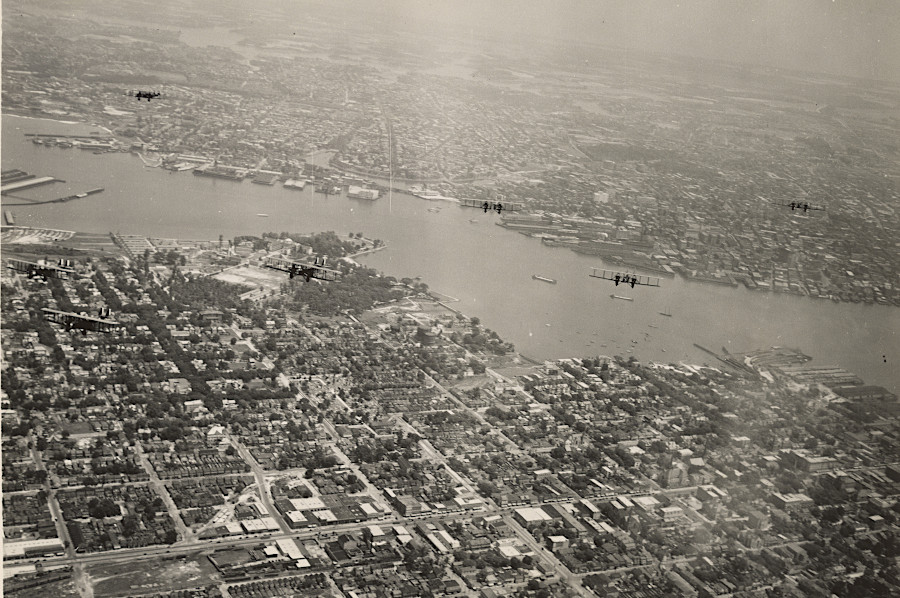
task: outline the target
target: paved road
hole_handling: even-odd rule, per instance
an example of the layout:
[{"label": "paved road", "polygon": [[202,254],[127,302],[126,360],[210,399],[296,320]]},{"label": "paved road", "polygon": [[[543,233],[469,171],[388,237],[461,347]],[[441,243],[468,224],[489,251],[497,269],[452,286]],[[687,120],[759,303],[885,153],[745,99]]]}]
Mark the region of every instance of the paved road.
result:
[{"label": "paved road", "polygon": [[347,532],[358,531],[371,525],[387,526],[396,525],[407,525],[422,520],[434,522],[440,522],[479,515],[487,516],[512,512],[513,507],[500,508],[491,507],[476,509],[468,512],[425,515],[415,517],[385,516],[360,522],[354,522],[317,528],[230,537],[213,540],[202,540],[174,545],[163,545],[148,547],[121,549],[96,553],[76,554],[60,557],[25,559],[15,562],[20,563],[33,563],[42,562],[47,566],[56,565],[92,564],[149,560],[157,559],[165,554],[180,555],[206,550],[256,545],[280,539],[292,538],[302,540],[307,540],[336,535]]},{"label": "paved road", "polygon": [[277,523],[283,533],[287,533],[291,531],[289,526],[277,510],[272,503],[265,477],[265,472],[258,462],[249,451],[237,440],[229,435],[228,438],[237,449],[244,461],[249,464],[256,479],[260,500],[269,514]]},{"label": "paved road", "polygon": [[191,542],[195,539],[193,533],[184,523],[180,516],[178,507],[175,504],[165,485],[161,480],[144,452],[140,442],[135,442],[135,451],[145,470],[150,476],[150,482],[166,506],[169,514],[174,522],[180,538],[184,541]]},{"label": "paved road", "polygon": [[[336,442],[326,443],[331,448],[335,455],[342,463],[346,468],[350,469],[359,480],[363,482],[366,488],[366,493],[382,512],[389,513],[393,513],[392,508],[388,505],[381,492],[373,485],[355,462],[354,462],[343,452]],[[337,435],[333,433],[333,427],[328,426],[329,433],[333,434],[333,438],[337,439]]]},{"label": "paved road", "polygon": [[[475,489],[469,480],[451,468],[445,456],[431,444],[429,440],[423,438],[418,443],[421,451],[422,457],[432,462],[436,462],[445,467],[450,475],[462,486],[470,493],[477,494]],[[411,425],[403,416],[397,415],[392,417],[407,433],[422,437],[422,434]]]},{"label": "paved road", "polygon": [[566,582],[569,587],[576,590],[584,598],[589,598],[595,595],[582,585],[580,578],[571,572],[554,554],[538,543],[536,539],[510,515],[505,515],[503,518],[507,524],[517,535],[521,539],[538,555],[546,562],[552,566],[554,571],[560,578]]},{"label": "paved road", "polygon": [[[76,554],[56,496],[56,489],[49,487],[49,480],[46,484],[49,489],[48,498],[48,506],[57,531],[58,537],[64,542],[66,558],[74,559]],[[82,563],[73,562],[73,579],[75,587],[81,598],[93,598],[93,585],[90,581]],[[37,469],[47,471],[40,452],[33,448],[31,448],[31,457]],[[38,562],[34,558],[30,562]],[[30,440],[33,434],[29,436]]]}]

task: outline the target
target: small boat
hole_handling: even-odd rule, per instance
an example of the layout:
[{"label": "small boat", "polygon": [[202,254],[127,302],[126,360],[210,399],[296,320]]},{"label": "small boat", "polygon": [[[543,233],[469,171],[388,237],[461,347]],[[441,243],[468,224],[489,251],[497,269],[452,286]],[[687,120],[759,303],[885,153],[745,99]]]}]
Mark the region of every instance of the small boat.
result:
[{"label": "small boat", "polygon": [[537,280],[545,282],[552,284],[557,284],[557,281],[553,279],[533,274],[532,278],[533,280]]},{"label": "small boat", "polygon": [[662,312],[659,312],[659,314],[667,317],[671,317],[672,316],[667,307],[666,311]]},{"label": "small boat", "polygon": [[473,223],[477,223],[479,221],[476,219],[471,219],[467,222]]},{"label": "small boat", "polygon": [[648,324],[649,327],[654,328],[658,328],[658,326],[652,324]]},{"label": "small boat", "polygon": [[428,208],[428,210],[426,211],[434,213],[440,212],[440,208]]},{"label": "small boat", "polygon": [[629,301],[633,301],[633,298],[622,296],[614,295],[616,294],[611,294],[610,297],[616,299],[626,300]]},{"label": "small boat", "polygon": [[269,217],[269,215],[264,213],[257,213],[256,216],[261,217]]}]

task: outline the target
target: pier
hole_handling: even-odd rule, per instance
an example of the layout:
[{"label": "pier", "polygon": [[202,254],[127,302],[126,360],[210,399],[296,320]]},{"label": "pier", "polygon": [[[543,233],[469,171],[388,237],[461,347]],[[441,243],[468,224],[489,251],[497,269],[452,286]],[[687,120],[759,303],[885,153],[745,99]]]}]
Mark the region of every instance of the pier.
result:
[{"label": "pier", "polygon": [[4,170],[0,176],[0,181],[3,184],[8,184],[28,179],[32,179],[36,176],[27,173],[18,169]]},{"label": "pier", "polygon": [[734,370],[749,374],[758,378],[759,376],[755,370],[742,363],[735,358],[729,356],[724,358],[712,351],[696,343],[693,343],[694,347],[712,356],[721,362]]},{"label": "pier", "polygon": [[49,134],[36,133],[24,133],[25,137],[38,138],[58,138],[81,139],[98,139],[111,137],[111,134],[107,133],[102,134],[98,133],[94,133],[86,135]]},{"label": "pier", "polygon": [[25,206],[42,205],[54,203],[61,203],[77,199],[81,199],[88,196],[104,191],[104,188],[97,188],[88,191],[55,199],[42,201],[35,201],[22,197],[12,196],[26,201],[26,203],[8,203],[5,205],[16,206]]},{"label": "pier", "polygon": [[154,167],[154,168],[162,166],[163,162],[162,158],[158,157],[156,163],[149,161],[144,157],[142,153],[136,153],[141,160],[144,166],[150,167]]},{"label": "pier", "polygon": [[29,175],[27,178],[23,178],[14,182],[0,186],[0,194],[6,195],[9,191],[16,191],[51,183],[58,182],[65,182],[64,180],[49,176],[37,178],[33,178]]}]

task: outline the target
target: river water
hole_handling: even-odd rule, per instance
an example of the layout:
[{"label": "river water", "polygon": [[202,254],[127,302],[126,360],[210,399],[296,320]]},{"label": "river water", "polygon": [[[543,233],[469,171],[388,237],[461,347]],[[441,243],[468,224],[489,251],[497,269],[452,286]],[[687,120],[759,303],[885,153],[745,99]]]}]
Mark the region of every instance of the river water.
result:
[{"label": "river water", "polygon": [[[588,277],[590,267],[603,267],[601,259],[576,254],[564,248],[546,248],[539,241],[496,226],[497,216],[443,202],[427,202],[399,192],[374,202],[196,176],[145,167],[137,156],[122,153],[94,155],[90,151],[51,148],[30,143],[22,134],[25,132],[83,133],[97,128],[3,115],[2,169],[19,168],[40,176],[53,175],[67,182],[46,186],[21,194],[30,198],[50,199],[101,186],[105,192],[63,204],[5,207],[21,200],[4,197],[4,207],[14,212],[17,224],[97,233],[116,232],[161,237],[216,240],[219,235],[259,234],[266,231],[364,233],[367,237],[383,239],[389,246],[385,250],[361,258],[361,262],[396,277],[420,277],[434,290],[460,300],[452,305],[467,314],[477,317],[531,359],[610,354],[633,355],[639,359],[712,364],[719,362],[694,347],[694,342],[720,352],[722,346],[734,353],[775,345],[797,347],[814,358],[813,365],[838,365],[858,374],[869,384],[878,384],[900,393],[900,308],[842,303],[683,281],[679,278],[662,280],[662,287],[615,288],[611,283]],[[534,273],[558,280],[554,285],[531,279]],[[610,294],[632,297],[633,301],[610,299]],[[660,310],[672,312],[672,317],[660,316]]]}]

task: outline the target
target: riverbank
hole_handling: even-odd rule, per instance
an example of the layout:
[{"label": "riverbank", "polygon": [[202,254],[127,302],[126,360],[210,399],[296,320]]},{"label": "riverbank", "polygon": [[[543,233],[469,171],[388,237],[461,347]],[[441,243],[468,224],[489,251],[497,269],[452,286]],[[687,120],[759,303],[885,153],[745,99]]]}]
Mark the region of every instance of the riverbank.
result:
[{"label": "riverbank", "polygon": [[[353,259],[359,256],[371,254],[385,249],[389,246],[387,244],[383,244],[376,247],[373,247],[361,250],[355,253],[345,256],[344,255],[344,259]],[[369,241],[368,239],[365,240]]]},{"label": "riverbank", "polygon": [[[382,173],[369,171],[365,169],[352,167],[341,162],[332,160],[328,161],[328,167],[345,175],[360,176],[374,180],[388,181],[388,187],[391,181],[396,184],[411,185],[438,184],[448,182],[446,178],[411,179],[396,177],[384,177]],[[397,191],[406,191],[401,188],[393,188]]]},{"label": "riverbank", "polygon": [[[741,287],[687,283],[678,277],[664,281],[661,288],[635,290],[633,302],[610,300],[605,286],[587,275],[592,267],[605,267],[598,258],[551,249],[484,219],[470,224],[471,211],[445,208],[438,214],[428,213],[421,200],[403,192],[393,194],[393,202],[354,202],[342,196],[330,196],[201,177],[173,175],[160,169],[144,168],[138,156],[128,153],[94,155],[90,152],[67,152],[32,144],[21,133],[41,129],[32,122],[3,115],[3,169],[23,168],[77,182],[82,188],[105,187],[106,191],[90,201],[15,208],[16,223],[31,227],[168,238],[217,240],[219,236],[261,235],[274,229],[297,231],[364,231],[366,237],[388,241],[385,249],[356,257],[360,263],[397,278],[423,276],[423,282],[460,300],[444,303],[478,319],[516,346],[517,351],[539,361],[605,352],[624,355],[629,348],[642,361],[700,363],[706,356],[691,343],[715,348],[724,345],[732,352],[776,345],[816,347],[816,362],[841,365],[869,382],[900,391],[900,371],[881,357],[900,354],[900,310],[883,306],[819,301],[781,293],[752,293]],[[558,285],[536,283],[530,276],[537,271],[558,280]],[[46,122],[49,131],[63,132],[56,123]],[[655,315],[662,310],[674,314],[670,319]],[[257,213],[269,213],[270,218],[256,218]]]},{"label": "riverbank", "polygon": [[[620,267],[634,269],[661,277],[674,277],[675,273],[670,269],[655,262],[643,255],[639,255],[627,247],[620,249],[597,247],[595,243],[581,241],[569,243],[562,243],[552,239],[543,238],[542,242],[549,246],[570,248],[574,252],[597,257],[607,264],[614,264]],[[806,286],[799,284],[794,288],[778,288],[773,280],[766,285],[756,285],[752,287],[745,282],[748,288],[798,296],[830,299],[837,302],[891,305],[882,297],[863,299],[858,295],[838,292],[831,292],[823,296],[820,290],[810,291]],[[739,272],[717,278],[712,273],[698,272],[692,275],[685,270],[679,273],[686,281],[735,287],[738,283]],[[312,158],[321,164],[330,165],[334,154],[333,150],[319,150],[313,154]],[[368,176],[375,176],[364,169],[343,167],[339,162],[342,167],[333,169],[337,172]],[[32,117],[9,115],[18,118],[26,118],[36,121],[42,120],[51,123],[82,126],[86,125],[72,121],[62,121]],[[415,183],[421,184],[436,181],[427,179],[396,179],[392,182]],[[139,158],[146,167],[157,166],[138,152]],[[531,237],[532,228],[524,230],[516,227],[509,228]],[[396,192],[409,195],[408,191],[394,185]],[[25,203],[7,204],[18,207],[26,207]],[[102,128],[109,133],[109,129],[90,124],[91,128]],[[62,200],[48,200],[49,203]],[[647,252],[653,252],[652,246]],[[562,222],[569,221],[563,217]],[[503,227],[505,223],[497,223]]]},{"label": "riverbank", "polygon": [[430,289],[428,294],[432,296],[436,300],[440,300],[434,295],[438,295],[442,297],[447,298],[440,301],[447,301],[455,303],[459,303],[460,299],[446,294],[431,290]]},{"label": "riverbank", "polygon": [[[6,113],[5,116],[9,116],[24,119],[36,121],[43,121],[62,124],[63,125],[88,127],[95,129],[101,129],[106,132],[106,136],[113,136],[113,131],[102,125],[94,124],[90,124],[83,121],[72,121],[62,120],[48,116],[28,115],[24,114]],[[61,137],[70,136],[83,136],[79,134],[68,134],[64,135],[60,135]],[[90,136],[90,133],[83,135]],[[45,133],[44,135],[53,135]]]}]

